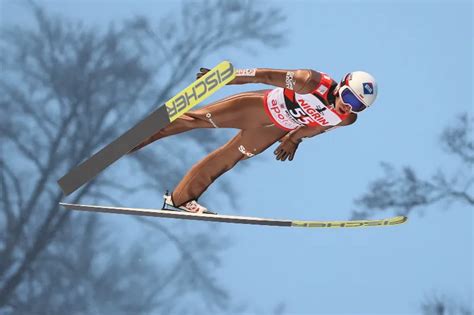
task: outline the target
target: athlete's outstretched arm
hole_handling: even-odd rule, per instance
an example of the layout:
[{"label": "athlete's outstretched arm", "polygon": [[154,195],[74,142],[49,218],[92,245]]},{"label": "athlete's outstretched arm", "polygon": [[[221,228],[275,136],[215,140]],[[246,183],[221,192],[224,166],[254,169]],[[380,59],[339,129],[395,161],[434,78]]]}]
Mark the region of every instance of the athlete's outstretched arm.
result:
[{"label": "athlete's outstretched arm", "polygon": [[[285,70],[261,68],[256,68],[252,69],[236,69],[236,78],[227,84],[230,84],[262,83],[279,87],[291,89],[300,94],[306,94],[312,92],[318,85],[321,79],[321,74],[313,70],[302,69],[298,70]],[[200,73],[196,74],[198,78],[205,74],[209,70],[205,68],[201,68]]]},{"label": "athlete's outstretched arm", "polygon": [[320,80],[321,75],[317,71],[303,69],[297,70],[283,70],[277,69],[257,68],[255,69],[245,69],[237,70],[235,79],[228,84],[232,84],[261,83],[290,89],[300,94],[304,94],[312,92],[316,87]]}]

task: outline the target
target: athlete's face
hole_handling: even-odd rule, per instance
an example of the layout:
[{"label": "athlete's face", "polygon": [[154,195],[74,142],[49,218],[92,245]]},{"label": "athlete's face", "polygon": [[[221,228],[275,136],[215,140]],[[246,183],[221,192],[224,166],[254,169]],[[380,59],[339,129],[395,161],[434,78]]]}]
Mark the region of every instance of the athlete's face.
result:
[{"label": "athlete's face", "polygon": [[351,106],[346,104],[342,102],[342,101],[338,94],[336,97],[335,104],[335,109],[338,113],[343,115],[346,114],[350,113],[351,109]]}]

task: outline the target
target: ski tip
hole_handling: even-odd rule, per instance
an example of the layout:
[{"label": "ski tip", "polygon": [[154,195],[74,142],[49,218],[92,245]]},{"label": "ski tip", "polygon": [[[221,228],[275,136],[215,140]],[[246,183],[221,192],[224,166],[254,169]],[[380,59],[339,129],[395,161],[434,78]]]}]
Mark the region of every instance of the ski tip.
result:
[{"label": "ski tip", "polygon": [[408,217],[406,216],[397,216],[390,219],[389,220],[389,225],[397,225],[406,223],[408,221]]},{"label": "ski tip", "polygon": [[388,226],[399,225],[404,223],[409,219],[405,216],[397,216],[393,217],[379,220],[361,220],[339,221],[292,221],[290,226],[297,227],[305,227],[328,228],[354,228],[367,227]]}]

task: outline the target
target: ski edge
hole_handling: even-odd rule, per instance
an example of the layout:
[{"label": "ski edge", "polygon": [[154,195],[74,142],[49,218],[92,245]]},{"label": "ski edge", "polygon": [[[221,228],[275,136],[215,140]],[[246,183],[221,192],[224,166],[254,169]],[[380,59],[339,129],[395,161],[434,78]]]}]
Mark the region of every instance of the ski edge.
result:
[{"label": "ski edge", "polygon": [[407,217],[403,216],[398,216],[380,220],[365,220],[331,221],[309,221],[287,220],[282,220],[254,217],[235,216],[227,215],[198,214],[160,209],[129,208],[74,204],[65,203],[61,202],[60,205],[68,209],[90,212],[101,213],[110,213],[131,215],[157,217],[215,222],[271,226],[290,227],[323,228],[347,228],[376,227],[398,225],[407,222]]}]

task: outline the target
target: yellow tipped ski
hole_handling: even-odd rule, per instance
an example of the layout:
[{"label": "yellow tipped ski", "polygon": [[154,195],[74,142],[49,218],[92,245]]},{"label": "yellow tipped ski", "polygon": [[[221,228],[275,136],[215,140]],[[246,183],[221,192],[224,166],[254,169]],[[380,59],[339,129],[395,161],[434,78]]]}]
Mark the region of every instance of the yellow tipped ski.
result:
[{"label": "yellow tipped ski", "polygon": [[171,122],[210,96],[235,78],[235,73],[233,65],[227,61],[223,61],[200,78],[165,103],[167,109],[170,122]]},{"label": "yellow tipped ski", "polygon": [[246,224],[270,226],[293,227],[326,228],[349,228],[393,226],[406,222],[407,218],[403,216],[400,216],[382,220],[366,220],[344,221],[299,221],[281,220],[253,217],[207,214],[198,214],[171,210],[115,207],[91,205],[87,205],[60,203],[64,207],[70,209],[91,212],[111,213],[144,216],[159,217],[190,220],[194,220],[214,222],[220,222],[240,224]]},{"label": "yellow tipped ski", "polygon": [[403,216],[398,216],[390,218],[379,220],[360,220],[338,221],[292,221],[291,227],[299,227],[322,228],[354,228],[365,227],[388,226],[397,225],[405,223],[407,221],[407,217]]},{"label": "yellow tipped ski", "polygon": [[222,62],[161,106],[160,106],[140,122],[109,144],[104,147],[89,158],[68,172],[68,173],[58,180],[58,183],[65,195],[69,195],[87,182],[91,180],[106,168],[126,154],[142,141],[153,135],[159,130],[165,127],[180,116],[198,104],[235,78],[235,73],[234,68],[229,61]]}]

